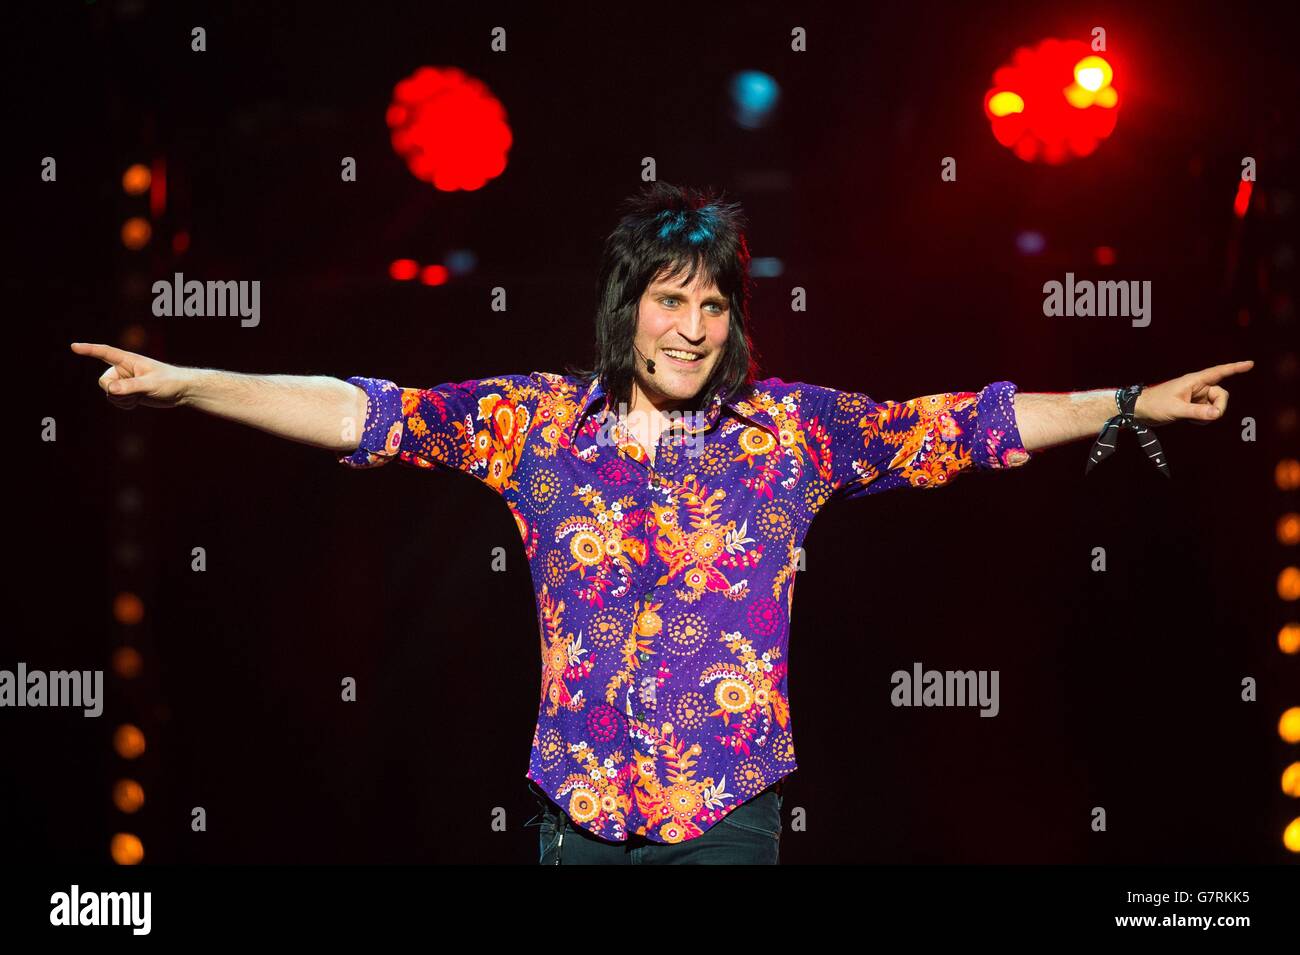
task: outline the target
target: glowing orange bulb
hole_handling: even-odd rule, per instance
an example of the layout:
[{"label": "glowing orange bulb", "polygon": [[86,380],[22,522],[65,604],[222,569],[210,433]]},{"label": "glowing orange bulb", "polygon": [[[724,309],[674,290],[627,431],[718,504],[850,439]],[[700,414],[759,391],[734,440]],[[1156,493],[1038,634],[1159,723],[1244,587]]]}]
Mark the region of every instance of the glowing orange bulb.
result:
[{"label": "glowing orange bulb", "polygon": [[1277,592],[1282,599],[1292,601],[1300,599],[1300,569],[1293,566],[1282,569],[1277,582]]},{"label": "glowing orange bulb", "polygon": [[126,169],[122,177],[122,185],[125,192],[130,195],[141,195],[149,189],[151,184],[151,174],[149,168],[142,164],[134,164]]},{"label": "glowing orange bulb", "polygon": [[989,112],[994,116],[999,117],[1024,112],[1024,101],[1018,94],[1008,91],[1002,91],[991,97],[987,104]]},{"label": "glowing orange bulb", "polygon": [[143,604],[139,597],[133,593],[127,592],[121,592],[114,600],[113,611],[116,621],[124,625],[133,625],[141,622],[144,611]]},{"label": "glowing orange bulb", "polygon": [[1300,541],[1300,514],[1290,512],[1282,516],[1277,522],[1277,535],[1279,542],[1285,545],[1294,545]]},{"label": "glowing orange bulb", "polygon": [[145,752],[145,737],[139,728],[131,724],[123,724],[116,729],[114,736],[114,747],[118,754],[124,759],[136,759]]},{"label": "glowing orange bulb", "polygon": [[1290,743],[1300,742],[1300,707],[1291,707],[1283,713],[1278,725],[1279,734],[1284,741]]},{"label": "glowing orange bulb", "polygon": [[1300,818],[1296,818],[1289,823],[1284,832],[1283,839],[1285,847],[1290,851],[1294,853],[1300,853]]},{"label": "glowing orange bulb", "polygon": [[143,860],[144,852],[141,840],[134,835],[127,833],[118,833],[113,836],[110,851],[114,862],[120,865],[137,865]]},{"label": "glowing orange bulb", "polygon": [[1279,630],[1278,637],[1279,650],[1287,654],[1295,654],[1300,651],[1300,623],[1291,622],[1286,624]]},{"label": "glowing orange bulb", "polygon": [[149,242],[152,232],[150,223],[145,219],[138,217],[133,217],[125,221],[121,230],[121,240],[125,246],[133,251],[137,251],[144,247]]},{"label": "glowing orange bulb", "polygon": [[113,800],[116,807],[123,813],[133,813],[139,810],[144,802],[144,791],[141,785],[134,780],[122,779],[115,784],[113,792]]},{"label": "glowing orange bulb", "polygon": [[1282,789],[1285,794],[1292,797],[1300,798],[1300,762],[1294,762],[1287,767],[1282,776]]},{"label": "glowing orange bulb", "polygon": [[1282,490],[1294,490],[1300,487],[1300,461],[1293,458],[1287,458],[1279,461],[1275,468],[1275,482],[1277,487]]}]

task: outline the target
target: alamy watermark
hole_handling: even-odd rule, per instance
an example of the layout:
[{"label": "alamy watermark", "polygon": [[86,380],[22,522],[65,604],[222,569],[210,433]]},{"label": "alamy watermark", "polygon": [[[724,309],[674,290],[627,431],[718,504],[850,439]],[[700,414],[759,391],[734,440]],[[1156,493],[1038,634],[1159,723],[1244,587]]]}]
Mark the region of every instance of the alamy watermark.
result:
[{"label": "alamy watermark", "polygon": [[103,671],[54,671],[28,670],[25,663],[19,661],[16,671],[0,670],[0,707],[83,707],[85,717],[99,717],[103,710]]},{"label": "alamy watermark", "polygon": [[687,457],[694,458],[701,454],[705,445],[706,415],[692,411],[636,411],[629,409],[626,403],[619,403],[616,413],[608,413],[595,435],[597,445],[612,447],[617,445],[615,431],[621,429],[633,435],[652,433],[653,421],[664,420],[668,423],[662,433],[680,435],[674,441],[675,446],[684,447]]},{"label": "alamy watermark", "polygon": [[179,317],[183,316],[210,317],[241,316],[241,327],[256,327],[260,322],[260,280],[246,281],[211,281],[185,280],[182,272],[176,272],[171,282],[160,280],[153,284],[152,291],[155,296],[151,310],[156,317]]},{"label": "alamy watermark", "polygon": [[890,677],[894,688],[891,693],[891,704],[896,707],[926,706],[981,707],[980,717],[995,717],[999,711],[999,670],[955,671],[924,670],[920,662],[915,662],[911,671],[896,670]]},{"label": "alamy watermark", "polygon": [[68,892],[57,892],[51,895],[50,924],[54,926],[116,926],[131,927],[133,935],[148,935],[151,930],[151,891],[83,892],[77,884],[72,884]]},{"label": "alamy watermark", "polygon": [[1064,283],[1053,280],[1044,284],[1043,314],[1048,317],[1129,317],[1134,327],[1147,327],[1151,320],[1151,281],[1107,281],[1075,280],[1074,273],[1067,271]]}]

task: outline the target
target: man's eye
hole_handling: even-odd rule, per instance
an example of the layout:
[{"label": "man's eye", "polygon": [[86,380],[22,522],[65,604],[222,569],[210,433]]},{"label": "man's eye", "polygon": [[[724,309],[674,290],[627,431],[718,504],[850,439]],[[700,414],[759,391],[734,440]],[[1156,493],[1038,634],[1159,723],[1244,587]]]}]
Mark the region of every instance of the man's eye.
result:
[{"label": "man's eye", "polygon": [[664,299],[663,301],[664,305],[677,300],[674,298],[669,297]]}]

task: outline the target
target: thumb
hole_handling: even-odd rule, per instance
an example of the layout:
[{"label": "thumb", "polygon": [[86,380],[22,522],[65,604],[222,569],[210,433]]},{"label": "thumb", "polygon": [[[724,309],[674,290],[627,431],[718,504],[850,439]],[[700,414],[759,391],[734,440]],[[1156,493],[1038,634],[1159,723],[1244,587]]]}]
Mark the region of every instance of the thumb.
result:
[{"label": "thumb", "polygon": [[124,396],[138,393],[147,390],[140,377],[131,377],[127,378],[118,378],[109,382],[106,390],[114,396]]},{"label": "thumb", "polygon": [[1222,414],[1220,409],[1211,404],[1186,402],[1183,407],[1183,417],[1196,420],[1209,421],[1217,420]]}]

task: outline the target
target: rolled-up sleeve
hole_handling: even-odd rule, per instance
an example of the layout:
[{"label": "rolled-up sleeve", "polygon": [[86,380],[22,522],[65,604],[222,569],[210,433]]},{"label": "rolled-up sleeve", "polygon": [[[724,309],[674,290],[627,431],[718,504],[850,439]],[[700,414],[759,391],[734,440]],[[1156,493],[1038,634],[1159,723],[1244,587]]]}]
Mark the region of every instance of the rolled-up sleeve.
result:
[{"label": "rolled-up sleeve", "polygon": [[401,389],[389,380],[359,377],[347,378],[348,383],[361,387],[367,395],[367,411],[359,446],[352,454],[339,458],[340,463],[353,468],[375,467],[388,463],[399,451],[404,428]]},{"label": "rolled-up sleeve", "polygon": [[836,498],[851,498],[899,487],[934,488],[945,486],[966,470],[995,470],[1023,466],[1032,456],[1022,445],[1013,400],[1018,387],[1011,381],[998,381],[977,392],[946,392],[900,401],[876,402],[867,394],[814,386],[812,396],[817,415],[811,430],[815,447],[821,448],[821,471],[830,478]]},{"label": "rolled-up sleeve", "polygon": [[388,380],[362,377],[346,379],[366,391],[367,411],[358,449],[338,459],[340,464],[354,468],[373,468],[397,460],[416,467],[452,469],[476,478],[501,493],[517,488],[515,473],[520,462],[540,392],[534,376],[507,375],[439,385],[431,389],[403,388]]}]

